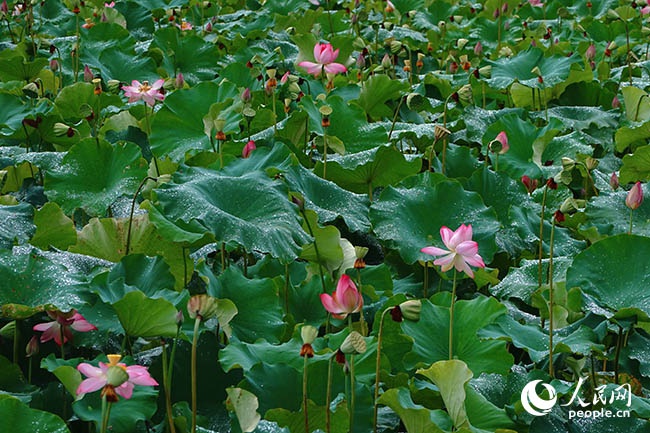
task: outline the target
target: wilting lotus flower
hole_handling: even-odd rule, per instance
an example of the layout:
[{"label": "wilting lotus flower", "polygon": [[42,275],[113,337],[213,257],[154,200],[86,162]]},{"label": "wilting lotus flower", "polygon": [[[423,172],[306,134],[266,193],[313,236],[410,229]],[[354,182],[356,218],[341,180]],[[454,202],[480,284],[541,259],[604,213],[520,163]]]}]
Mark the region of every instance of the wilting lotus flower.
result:
[{"label": "wilting lotus flower", "polygon": [[149,106],[153,107],[156,100],[163,101],[165,96],[160,90],[164,83],[164,79],[159,79],[151,86],[148,81],[144,81],[141,83],[134,79],[131,86],[123,86],[124,94],[129,98],[129,102],[135,102],[141,99],[145,101]]},{"label": "wilting lotus flower", "polygon": [[490,149],[496,153],[505,154],[509,149],[508,137],[504,131],[500,131],[496,137],[490,144]]},{"label": "wilting lotus flower", "polygon": [[333,74],[343,73],[347,72],[347,68],[342,64],[333,62],[338,57],[339,49],[334,50],[330,43],[322,44],[317,43],[314,48],[314,52],[313,52],[316,63],[308,61],[303,61],[298,64],[298,66],[305,68],[309,74],[315,75],[313,77],[317,77],[323,72]]},{"label": "wilting lotus flower", "polygon": [[72,329],[79,332],[89,332],[97,329],[94,325],[90,324],[83,316],[74,309],[67,313],[56,310],[52,311],[47,311],[48,316],[54,321],[34,325],[33,330],[43,332],[40,339],[41,343],[54,339],[55,343],[60,346],[73,338]]},{"label": "wilting lotus flower", "polygon": [[643,192],[640,181],[636,183],[630,190],[627,195],[625,200],[626,206],[632,210],[636,209],[640,206],[643,201]]},{"label": "wilting lotus flower", "polygon": [[459,272],[464,272],[473,279],[474,274],[470,266],[485,268],[483,260],[478,253],[478,244],[471,240],[472,236],[472,226],[462,224],[457,230],[453,231],[444,225],[440,230],[440,234],[444,244],[449,250],[433,247],[434,246],[422,248],[421,252],[435,256],[445,256],[435,260],[433,265],[440,265],[443,272],[450,270],[453,266]]},{"label": "wilting lotus flower", "polygon": [[118,401],[117,395],[127,399],[131,398],[135,385],[144,386],[156,386],[158,384],[150,375],[146,367],[138,365],[127,366],[123,363],[119,363],[122,355],[106,355],[110,362],[107,364],[100,362],[99,367],[95,367],[87,363],[82,363],[77,366],[78,370],[88,378],[81,382],[76,391],[77,395],[81,395],[102,389],[101,396],[106,397],[107,401],[114,402]]},{"label": "wilting lotus flower", "polygon": [[361,311],[363,304],[363,298],[352,280],[346,275],[341,275],[335,291],[332,295],[326,294],[321,294],[320,299],[325,309],[332,314],[334,318],[341,319],[345,319],[348,314],[355,313]]}]

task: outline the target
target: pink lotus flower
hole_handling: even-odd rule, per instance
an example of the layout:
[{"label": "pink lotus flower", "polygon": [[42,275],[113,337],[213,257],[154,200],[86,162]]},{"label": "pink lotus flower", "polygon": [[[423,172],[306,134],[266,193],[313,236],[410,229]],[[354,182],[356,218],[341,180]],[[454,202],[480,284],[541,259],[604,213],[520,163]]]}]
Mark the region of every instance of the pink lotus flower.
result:
[{"label": "pink lotus flower", "polygon": [[528,0],[529,4],[533,7],[542,7],[545,5],[540,1],[542,0]]},{"label": "pink lotus flower", "polygon": [[69,313],[64,313],[56,310],[52,311],[47,311],[48,316],[54,321],[35,325],[32,330],[43,332],[40,339],[41,343],[54,339],[55,343],[60,346],[73,338],[72,329],[79,332],[89,332],[97,329],[94,325],[90,324],[84,317],[73,309]]},{"label": "pink lotus flower", "polygon": [[314,48],[314,52],[313,52],[316,63],[308,61],[303,61],[298,64],[298,66],[305,68],[309,74],[311,74],[317,77],[323,72],[330,74],[347,73],[347,68],[342,64],[333,62],[338,57],[339,49],[334,50],[330,43],[322,44],[317,43]]},{"label": "pink lotus flower", "polygon": [[464,272],[473,279],[474,274],[469,265],[481,268],[485,267],[483,260],[478,253],[478,244],[471,240],[472,236],[472,226],[462,224],[457,230],[453,231],[444,225],[440,230],[440,235],[445,245],[449,250],[433,247],[434,246],[422,248],[421,252],[435,256],[445,256],[435,260],[433,265],[440,265],[443,272],[450,270],[453,266],[459,272]]},{"label": "pink lotus flower", "polygon": [[107,8],[113,8],[115,6],[115,2],[113,1],[109,2],[111,3],[106,2],[105,4],[104,2],[104,6]]},{"label": "pink lotus flower", "polygon": [[244,147],[242,151],[242,157],[247,159],[250,155],[256,148],[255,142],[253,140],[249,140],[247,144]]},{"label": "pink lotus flower", "polygon": [[334,318],[341,319],[345,319],[348,314],[359,312],[363,306],[363,298],[354,283],[349,276],[344,274],[340,277],[335,291],[332,295],[326,294],[321,294],[320,299],[325,309],[332,314]]},{"label": "pink lotus flower", "polygon": [[102,397],[106,397],[107,401],[117,402],[117,395],[121,396],[126,399],[130,399],[132,395],[135,385],[144,386],[155,386],[159,384],[150,375],[146,367],[138,365],[127,366],[123,363],[118,363],[122,355],[107,355],[109,361],[108,365],[100,361],[99,367],[95,367],[87,363],[82,363],[77,366],[77,369],[88,378],[80,383],[76,391],[79,396],[102,389]]},{"label": "pink lotus flower", "polygon": [[134,79],[131,86],[123,86],[124,94],[129,98],[129,102],[135,102],[143,99],[149,106],[153,107],[156,100],[163,101],[165,96],[160,90],[164,83],[164,79],[159,79],[151,86],[148,81],[144,81],[141,83]]},{"label": "pink lotus flower", "polygon": [[489,144],[490,149],[496,153],[505,154],[509,150],[509,146],[507,134],[503,130],[497,134],[494,140]]},{"label": "pink lotus flower", "polygon": [[643,191],[641,186],[641,182],[637,182],[630,190],[627,195],[625,200],[626,206],[632,210],[636,209],[640,206],[643,201]]},{"label": "pink lotus flower", "polygon": [[640,12],[642,16],[647,14],[650,13],[650,5],[643,7],[640,11]]}]

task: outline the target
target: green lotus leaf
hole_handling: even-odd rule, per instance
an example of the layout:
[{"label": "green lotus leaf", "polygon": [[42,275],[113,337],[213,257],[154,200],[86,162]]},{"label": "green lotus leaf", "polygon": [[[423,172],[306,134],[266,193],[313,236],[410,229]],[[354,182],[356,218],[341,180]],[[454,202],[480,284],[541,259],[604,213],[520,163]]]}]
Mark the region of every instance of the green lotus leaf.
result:
[{"label": "green lotus leaf", "polygon": [[643,376],[650,377],[650,353],[647,349],[650,345],[650,336],[645,332],[635,329],[635,332],[629,337],[629,346],[630,352],[629,357],[639,362],[639,370]]},{"label": "green lotus leaf", "polygon": [[627,119],[633,122],[644,122],[650,120],[650,95],[646,92],[634,86],[628,86],[621,89],[621,93],[623,94],[625,109]]},{"label": "green lotus leaf", "polygon": [[231,98],[238,98],[238,91],[234,84],[226,82],[219,84],[212,82],[203,82],[189,89],[176,91],[165,98],[163,106],[156,114],[152,122],[150,140],[152,152],[159,157],[165,155],[177,162],[182,161],[186,153],[190,151],[212,150],[211,138],[205,134],[203,119],[214,103],[225,102]]},{"label": "green lotus leaf", "polygon": [[81,120],[86,119],[91,113],[90,109],[94,111],[98,109],[103,110],[111,106],[119,107],[123,105],[122,99],[118,96],[104,92],[99,95],[94,95],[94,84],[83,82],[79,82],[72,85],[64,87],[57,96],[54,102],[54,112],[59,114],[64,121],[71,123],[75,123],[74,129],[80,128],[76,124]]},{"label": "green lotus leaf", "polygon": [[305,208],[314,210],[322,223],[330,223],[340,216],[352,231],[367,231],[370,227],[368,203],[366,197],[348,191],[340,187],[333,182],[322,179],[309,170],[300,165],[289,168],[285,173],[285,179],[290,190],[299,192],[305,200]]},{"label": "green lotus leaf", "polygon": [[[505,278],[498,284],[490,289],[492,294],[502,299],[516,298],[522,300],[527,303],[531,303],[533,293],[539,289],[538,272],[538,260],[522,260],[518,268],[510,268]],[[562,257],[554,257],[553,262],[553,281],[556,283],[564,282],[567,270],[572,262],[572,258]],[[546,285],[546,279],[549,269],[549,259],[542,259],[542,273],[543,279],[542,283]]]},{"label": "green lotus leaf", "polygon": [[0,93],[0,105],[4,108],[0,113],[0,136],[10,136],[18,131],[22,130],[22,122],[30,113],[30,105],[25,103],[19,98],[13,95],[6,93]]},{"label": "green lotus leaf", "polygon": [[618,129],[615,134],[615,147],[618,152],[624,152],[630,146],[633,150],[638,144],[642,146],[646,144],[646,140],[650,137],[650,120],[642,123],[634,123],[627,125],[625,125]]},{"label": "green lotus leaf", "polygon": [[[333,433],[345,433],[349,432],[349,414],[346,406],[343,402],[338,403],[336,408],[332,410],[326,406],[317,406],[313,401],[308,400],[307,406],[308,422],[308,431],[325,431],[329,426],[329,431]],[[288,429],[289,432],[296,433],[305,431],[305,417],[303,410],[292,412],[286,409],[270,409],[265,416],[267,420],[276,422],[279,426]],[[330,415],[330,423],[327,427],[326,418],[326,410],[331,410]]]},{"label": "green lotus leaf", "polygon": [[196,84],[202,81],[213,79],[217,73],[216,62],[220,55],[216,45],[208,42],[194,35],[182,35],[180,30],[172,26],[157,29],[148,50],[160,49],[163,54],[162,66],[167,72],[169,76],[175,77],[178,72],[182,72],[185,78],[189,83]]},{"label": "green lotus leaf", "polygon": [[[188,252],[179,245],[162,237],[162,233],[150,222],[147,214],[134,216],[131,226],[131,236],[129,254],[140,253],[149,256],[161,255],[169,267],[176,280],[175,289],[180,290],[189,278],[192,267],[192,262],[188,256]],[[126,255],[126,242],[128,237],[129,223],[129,218],[107,218],[101,219],[93,218],[78,234],[77,243],[69,248],[69,251],[100,258],[113,262],[118,262]]]},{"label": "green lotus leaf", "polygon": [[388,390],[381,395],[378,402],[389,407],[399,416],[405,427],[408,433],[441,433],[444,431],[435,423],[435,419],[431,410],[413,402],[412,398],[408,389],[403,387],[398,388],[393,388]]},{"label": "green lotus leaf", "polygon": [[296,207],[288,200],[286,191],[281,184],[259,173],[254,172],[241,177],[226,176],[206,169],[191,168],[175,176],[175,183],[166,184],[156,190],[159,211],[171,222],[181,221],[185,224],[195,221],[205,232],[212,233],[217,240],[224,242],[237,242],[247,250],[271,254],[275,257],[291,260],[297,257],[300,245],[306,243],[309,239],[300,226]]},{"label": "green lotus leaf", "polygon": [[572,265],[567,272],[567,287],[579,287],[583,293],[593,298],[597,304],[611,313],[624,310],[640,311],[646,318],[650,313],[650,292],[638,288],[647,287],[650,283],[650,261],[639,259],[650,254],[650,238],[641,236],[622,234],[604,239],[594,244],[575,257]]},{"label": "green lotus leaf", "polygon": [[[418,173],[421,167],[420,159],[407,160],[398,150],[391,146],[380,146],[369,150],[332,158],[327,163],[327,179],[334,182],[344,189],[360,194],[367,193],[372,201],[374,188],[396,184],[405,178]],[[324,166],[322,162],[317,162],[314,172],[323,178]]]},{"label": "green lotus leaf", "polygon": [[34,216],[34,223],[36,226],[36,230],[30,241],[31,244],[47,251],[50,247],[65,250],[70,246],[75,244],[77,240],[77,233],[72,220],[66,216],[57,204],[52,202],[48,202],[42,208],[38,210]]},{"label": "green lotus leaf", "polygon": [[[542,89],[562,83],[569,76],[571,65],[582,60],[577,56],[568,57],[560,55],[556,55],[547,57],[542,49],[536,47],[532,47],[510,58],[504,58],[494,61],[488,62],[492,65],[491,78],[487,80],[493,88],[502,89],[509,87],[514,82],[518,82],[529,87]],[[532,70],[537,67],[543,79],[543,83],[538,82],[538,76]]]},{"label": "green lotus leaf", "polygon": [[103,216],[109,207],[118,199],[125,195],[132,197],[141,181],[147,174],[147,165],[138,147],[132,144],[112,145],[102,140],[98,143],[91,139],[86,139],[73,146],[63,160],[62,165],[47,172],[45,183],[46,193],[49,199],[59,204],[66,215],[71,215],[77,207],[83,209],[92,216]]},{"label": "green lotus leaf", "polygon": [[[454,347],[453,354],[454,358],[465,362],[472,372],[477,376],[482,373],[497,372],[504,374],[508,371],[513,362],[512,356],[506,349],[505,341],[481,341],[477,335],[478,330],[492,323],[501,316],[506,314],[506,308],[493,298],[479,297],[469,301],[460,300],[455,303],[454,327]],[[414,342],[412,351],[406,355],[405,362],[407,366],[414,367],[431,364],[437,361],[448,359],[449,355],[449,309],[447,305],[434,304],[426,300],[422,302],[421,316],[419,322],[404,321],[401,326],[405,334],[413,338]]]},{"label": "green lotus leaf", "polygon": [[142,81],[147,80],[152,83],[159,78],[154,63],[150,57],[136,54],[136,41],[126,29],[116,23],[100,22],[84,33],[84,45],[80,53],[81,63],[89,66],[94,73],[98,72],[102,79],[107,80],[112,79],[131,84],[132,80]]},{"label": "green lotus leaf", "polygon": [[48,259],[38,254],[35,249],[31,253],[13,254],[9,251],[0,251],[0,274],[4,277],[0,287],[0,298],[2,302],[0,309],[0,316],[12,319],[23,319],[49,308],[57,308],[62,311],[68,311],[73,308],[77,308],[84,303],[79,295],[85,290],[86,284],[82,278],[70,272],[67,268]]},{"label": "green lotus leaf", "polygon": [[5,432],[24,433],[41,432],[56,433],[69,433],[70,431],[64,421],[58,416],[52,413],[40,410],[32,409],[21,401],[15,398],[7,396],[0,396],[0,429]]},{"label": "green lotus leaf", "polygon": [[28,240],[34,233],[35,227],[32,221],[34,214],[34,208],[30,205],[26,203],[21,203],[16,205],[4,206],[0,206],[0,221],[4,221],[0,227],[0,247],[5,248],[10,248],[16,243],[22,244]]},{"label": "green lotus leaf", "polygon": [[[502,339],[512,342],[516,347],[526,350],[533,362],[538,362],[546,358],[549,352],[549,334],[536,326],[522,324],[509,316],[502,316],[493,323],[480,330],[478,334],[481,338]],[[586,326],[577,323],[557,331],[554,335],[554,353],[573,353],[587,356],[594,351],[600,352],[604,349],[604,345],[598,343],[598,337],[594,331]]]},{"label": "green lotus leaf", "polygon": [[150,338],[161,337],[172,337],[176,336],[177,330],[176,318],[177,310],[169,301],[161,298],[155,299],[147,298],[145,294],[137,290],[128,293],[120,300],[114,303],[113,306],[122,325],[127,335],[134,337]]},{"label": "green lotus leaf", "polygon": [[[132,397],[129,399],[120,398],[118,402],[112,404],[109,421],[109,427],[113,433],[130,433],[134,431],[134,426],[140,421],[148,420],[155,414],[157,406],[156,402],[158,391],[152,387],[148,386],[135,386]],[[87,394],[80,400],[74,402],[72,406],[75,414],[81,420],[94,422],[99,430],[102,419],[101,400],[99,391]]]},{"label": "green lotus leaf", "polygon": [[387,75],[374,75],[365,81],[359,96],[357,102],[366,112],[369,117],[375,120],[379,120],[383,118],[392,118],[394,109],[386,105],[387,102],[397,100],[401,97],[408,87],[405,84],[395,80],[391,80]]},{"label": "green lotus leaf", "polygon": [[343,264],[344,254],[341,244],[341,235],[337,228],[330,225],[322,227],[318,226],[316,213],[310,210],[306,210],[304,216],[305,221],[303,228],[313,236],[314,241],[308,244],[304,245],[301,253],[299,257],[310,262],[322,266],[327,272],[331,273],[338,269]]},{"label": "green lotus leaf", "polygon": [[465,191],[459,183],[451,181],[441,181],[433,185],[429,175],[424,174],[414,178],[410,188],[400,187],[389,187],[384,190],[378,200],[372,205],[370,215],[376,235],[391,247],[398,250],[402,258],[408,263],[413,263],[419,260],[431,260],[431,256],[421,253],[420,249],[429,245],[443,247],[439,232],[443,225],[455,230],[462,224],[471,224],[473,229],[473,239],[479,244],[479,253],[486,263],[490,262],[496,250],[494,234],[500,227],[495,211],[486,207],[477,193]]},{"label": "green lotus leaf", "polygon": [[435,384],[439,389],[447,410],[453,422],[455,428],[458,429],[469,427],[469,421],[467,417],[465,406],[465,386],[473,376],[472,372],[463,361],[455,359],[450,360],[443,360],[435,362],[428,369],[420,369],[415,373],[425,376]]},{"label": "green lotus leaf", "polygon": [[[616,235],[629,232],[630,226],[630,210],[625,204],[627,192],[623,190],[602,192],[600,196],[591,199],[585,211],[586,220],[581,229],[586,231],[590,228],[595,228],[600,236]],[[645,236],[650,236],[650,206],[647,202],[643,202],[632,214],[632,233]],[[648,190],[643,183],[642,189],[647,197]]]},{"label": "green lotus leaf", "polygon": [[[237,309],[238,313],[230,322],[233,336],[242,341],[253,342],[261,338],[274,343],[278,343],[285,330],[285,324],[282,319],[283,315],[276,280],[262,279],[249,280],[233,267],[230,267],[220,275],[218,281],[218,286],[208,286],[208,294],[220,299],[225,298],[233,302]],[[198,268],[201,273],[209,272],[206,267]]]},{"label": "green lotus leaf", "polygon": [[47,59],[40,57],[35,58],[33,61],[29,61],[17,50],[5,50],[0,53],[0,80],[5,82],[16,81],[31,82],[43,69],[48,63]]},{"label": "green lotus leaf", "polygon": [[[379,123],[369,123],[363,109],[354,103],[348,103],[339,95],[330,95],[324,102],[332,108],[330,119],[330,125],[327,129],[327,135],[336,137],[343,142],[347,153],[354,153],[374,148],[387,142],[387,133],[383,125]],[[321,136],[326,132],[322,124],[322,116],[317,105],[309,96],[301,98],[299,105],[309,116],[309,131]]]},{"label": "green lotus leaf", "polygon": [[[548,109],[548,118],[556,118],[561,121],[565,128],[569,128],[581,131],[588,130],[592,128],[612,128],[618,126],[618,115],[611,112],[606,112],[597,107],[581,106],[562,106],[558,107],[553,107]],[[540,117],[542,113],[539,113]]]},{"label": "green lotus leaf", "polygon": [[643,146],[636,149],[633,155],[625,155],[623,158],[623,164],[620,171],[620,183],[625,184],[638,181],[646,181],[650,179],[650,146]]}]

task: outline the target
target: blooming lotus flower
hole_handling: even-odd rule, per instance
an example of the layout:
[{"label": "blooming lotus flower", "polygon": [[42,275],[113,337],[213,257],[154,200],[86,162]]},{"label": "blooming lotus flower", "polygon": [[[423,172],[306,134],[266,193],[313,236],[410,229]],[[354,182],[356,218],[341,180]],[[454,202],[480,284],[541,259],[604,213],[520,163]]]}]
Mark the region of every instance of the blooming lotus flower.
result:
[{"label": "blooming lotus flower", "polygon": [[640,181],[636,183],[630,190],[627,195],[625,200],[626,206],[632,210],[636,209],[640,206],[643,201],[643,192]]},{"label": "blooming lotus flower", "polygon": [[127,366],[123,363],[120,363],[121,355],[107,355],[109,361],[108,365],[100,361],[99,367],[95,367],[87,363],[82,363],[77,366],[77,369],[88,378],[81,382],[76,391],[77,395],[81,395],[102,389],[101,395],[111,402],[115,402],[118,400],[117,395],[127,399],[131,398],[135,385],[144,386],[155,386],[159,384],[151,377],[146,367],[138,365]]},{"label": "blooming lotus flower", "polygon": [[322,44],[317,43],[314,48],[314,52],[313,52],[316,62],[304,61],[300,62],[298,66],[305,68],[309,74],[311,74],[317,77],[323,72],[333,74],[343,73],[347,72],[347,68],[342,64],[333,62],[338,57],[339,49],[334,50],[330,43]]},{"label": "blooming lotus flower", "polygon": [[107,8],[113,8],[115,6],[115,2],[113,1],[109,2],[111,3],[108,2],[104,3],[104,6]]},{"label": "blooming lotus flower", "polygon": [[444,225],[440,230],[440,234],[443,241],[448,250],[441,249],[433,246],[422,248],[421,252],[435,256],[444,256],[434,261],[434,265],[440,265],[443,272],[450,270],[453,266],[459,272],[464,272],[473,279],[474,274],[469,265],[481,268],[485,267],[483,260],[478,253],[478,244],[471,240],[472,236],[472,226],[462,224],[457,230],[453,231]]},{"label": "blooming lotus flower", "polygon": [[40,339],[41,343],[54,339],[55,343],[60,346],[73,338],[72,329],[79,332],[89,332],[97,329],[94,325],[90,324],[83,316],[73,309],[69,312],[65,313],[58,311],[47,311],[48,316],[54,321],[35,325],[32,330],[43,332]]},{"label": "blooming lotus flower", "polygon": [[244,147],[242,151],[242,157],[247,159],[256,148],[255,142],[253,140],[249,140],[247,144]]},{"label": "blooming lotus flower", "polygon": [[528,0],[529,4],[533,7],[543,7],[544,5],[544,3],[539,0]]},{"label": "blooming lotus flower", "polygon": [[124,94],[129,98],[129,102],[135,102],[141,99],[145,101],[149,106],[153,107],[156,100],[163,101],[165,96],[160,90],[164,83],[164,79],[159,79],[151,86],[148,81],[144,81],[141,83],[134,79],[131,86],[123,86]]},{"label": "blooming lotus flower", "polygon": [[332,295],[326,294],[321,294],[320,299],[325,309],[332,314],[334,318],[341,319],[345,319],[348,314],[355,313],[361,311],[363,304],[363,298],[352,280],[346,275],[342,275],[339,280],[335,291]]}]

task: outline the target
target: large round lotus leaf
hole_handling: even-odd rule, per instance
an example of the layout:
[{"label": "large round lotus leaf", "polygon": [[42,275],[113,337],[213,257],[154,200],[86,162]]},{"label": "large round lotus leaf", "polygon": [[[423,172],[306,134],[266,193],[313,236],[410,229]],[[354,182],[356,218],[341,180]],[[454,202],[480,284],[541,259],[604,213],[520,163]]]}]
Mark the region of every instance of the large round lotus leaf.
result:
[{"label": "large round lotus leaf", "polygon": [[36,230],[30,242],[33,245],[45,250],[49,250],[50,246],[60,249],[65,250],[76,242],[77,238],[77,233],[72,220],[66,216],[57,204],[53,202],[48,202],[35,213],[34,222],[36,226]]},{"label": "large round lotus leaf", "polygon": [[2,93],[0,96],[0,104],[3,108],[0,114],[0,135],[5,136],[10,136],[22,128],[22,120],[28,116],[29,112],[29,106],[21,101],[21,99],[13,95],[6,93]]},{"label": "large round lotus leaf", "polygon": [[31,408],[16,398],[3,395],[0,398],[0,431],[6,432],[19,433],[48,432],[46,433],[69,433],[69,430],[65,422],[58,416],[52,413]]},{"label": "large round lotus leaf", "polygon": [[29,239],[35,231],[35,227],[32,221],[34,214],[34,208],[30,205],[25,203],[9,206],[0,206],[0,220],[2,223],[0,226],[0,246],[4,248],[10,248],[16,242],[23,243]]},{"label": "large round lotus leaf", "polygon": [[[466,301],[462,300],[455,302],[453,354],[454,358],[464,361],[474,374],[478,376],[482,373],[498,372],[504,374],[509,370],[513,362],[513,358],[506,348],[505,341],[482,341],[477,335],[478,330],[492,323],[501,316],[506,314],[506,308],[494,298],[479,297],[472,300]],[[449,324],[450,310],[448,306],[437,305],[425,300],[422,304],[420,320],[416,322],[406,321],[402,323],[403,332],[414,339],[413,350],[406,355],[405,361],[410,367],[427,366],[437,361],[449,359]]]},{"label": "large round lotus leaf", "polygon": [[47,172],[45,183],[45,191],[50,200],[58,203],[65,214],[70,215],[78,208],[83,208],[90,216],[103,216],[111,204],[124,195],[133,196],[142,180],[147,174],[147,162],[142,158],[140,150],[136,145],[129,143],[122,145],[112,145],[102,140],[98,143],[93,139],[86,139],[73,146],[63,160],[61,166]]},{"label": "large round lotus leaf", "polygon": [[205,133],[203,120],[210,110],[211,105],[219,102],[224,103],[230,98],[238,97],[238,91],[234,84],[226,82],[219,85],[213,82],[203,82],[190,89],[177,91],[171,94],[166,98],[162,107],[156,114],[152,122],[150,140],[152,152],[158,156],[166,155],[175,161],[182,161],[187,151],[194,150],[212,150],[211,138]]},{"label": "large round lotus leaf", "polygon": [[[579,56],[574,56],[568,57],[560,55],[545,57],[544,51],[536,47],[531,47],[530,49],[521,52],[510,58],[504,57],[496,61],[491,61],[492,66],[491,77],[488,81],[492,87],[500,89],[506,88],[516,81],[526,86],[541,89],[554,86],[561,83],[568,77],[570,70],[572,64],[582,60]],[[533,70],[537,66],[543,78],[543,83],[538,82],[538,77]]]},{"label": "large round lotus leaf", "polygon": [[239,177],[225,176],[207,169],[189,169],[175,177],[176,184],[166,184],[156,191],[159,209],[169,220],[186,222],[195,221],[206,232],[212,233],[218,241],[236,242],[251,252],[271,253],[274,257],[291,260],[297,257],[300,251],[300,246],[308,242],[309,238],[300,226],[297,207],[288,200],[288,193],[281,183],[272,180],[258,172]]},{"label": "large round lotus leaf", "polygon": [[[619,190],[614,192],[610,191],[604,192],[600,195],[591,199],[585,211],[586,221],[581,228],[585,230],[594,226],[600,235],[613,235],[627,233],[629,229],[630,217],[630,210],[625,204],[627,192],[623,190]],[[645,236],[650,236],[650,203],[644,201],[632,214],[632,233]],[[648,188],[643,185],[644,194],[647,196]]]},{"label": "large round lotus leaf", "polygon": [[[54,102],[55,111],[65,120],[76,124],[81,120],[86,119],[89,115],[88,107],[91,107],[93,111],[98,108],[102,110],[110,106],[120,106],[124,103],[119,96],[105,92],[98,95],[94,95],[94,87],[91,83],[83,82],[79,82],[72,85],[64,87],[57,96]],[[82,125],[75,125],[75,129],[79,129]]]},{"label": "large round lotus leaf", "polygon": [[176,335],[177,331],[177,327],[176,320],[177,310],[169,301],[160,298],[156,299],[147,298],[142,292],[137,290],[128,293],[120,300],[113,305],[119,319],[127,335],[134,337],[150,338],[159,337],[172,337]]},{"label": "large round lotus leaf", "polygon": [[390,389],[383,393],[378,400],[379,404],[386,405],[399,416],[408,433],[442,433],[445,432],[438,427],[433,418],[431,410],[413,402],[411,395],[408,389],[404,387]]},{"label": "large round lotus leaf", "polygon": [[369,117],[378,120],[385,118],[391,118],[395,110],[386,105],[387,102],[399,99],[408,86],[397,80],[392,80],[386,75],[381,74],[372,76],[364,83],[358,98],[357,102],[366,112]]},{"label": "large round lotus leaf", "polygon": [[497,249],[494,234],[501,228],[494,211],[486,207],[477,193],[465,191],[459,183],[451,181],[442,181],[430,186],[430,177],[425,174],[418,177],[410,188],[400,187],[388,187],[382,193],[379,199],[372,205],[370,215],[377,236],[387,242],[389,246],[398,250],[402,258],[408,263],[413,263],[419,260],[431,260],[432,256],[421,253],[419,249],[432,245],[444,248],[439,232],[443,225],[455,230],[462,224],[472,224],[473,238],[479,245],[479,253],[486,263],[490,262]]},{"label": "large round lotus leaf", "polygon": [[29,317],[47,308],[57,308],[64,311],[79,307],[83,302],[79,295],[85,284],[79,277],[73,274],[64,266],[57,264],[34,252],[26,254],[13,254],[9,251],[2,251],[0,255],[0,274],[2,278],[0,285],[0,298],[2,302],[0,317],[21,319]]},{"label": "large round lotus leaf", "polygon": [[148,80],[152,82],[159,77],[156,71],[155,64],[150,57],[138,56],[135,48],[136,42],[126,29],[115,23],[98,23],[84,34],[84,45],[80,56],[82,64],[88,65],[93,72],[98,72],[104,80],[112,79],[131,84],[131,80]]},{"label": "large round lotus leaf", "polygon": [[[418,173],[421,168],[421,162],[418,158],[409,160],[398,150],[391,146],[380,146],[375,148],[356,153],[332,157],[328,160],[326,174],[327,179],[350,191],[358,193],[368,193],[372,199],[372,189],[379,187],[396,184],[407,177]],[[324,163],[319,161],[314,169],[315,173],[322,177],[324,172]]]},{"label": "large round lotus leaf", "polygon": [[572,265],[567,272],[567,288],[580,287],[583,292],[596,300],[599,305],[613,312],[625,309],[637,309],[650,316],[650,291],[645,289],[650,286],[650,260],[646,260],[650,253],[650,238],[641,236],[623,234],[604,239],[594,244],[575,257]]},{"label": "large round lotus leaf", "polygon": [[194,35],[183,35],[173,26],[160,28],[156,32],[149,48],[161,50],[164,56],[162,66],[170,76],[175,76],[177,72],[182,72],[186,80],[193,84],[214,78],[217,72],[217,60],[220,54],[216,44],[208,42]]}]

